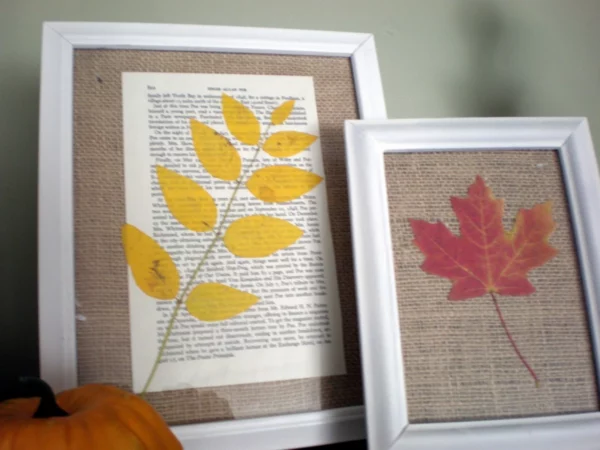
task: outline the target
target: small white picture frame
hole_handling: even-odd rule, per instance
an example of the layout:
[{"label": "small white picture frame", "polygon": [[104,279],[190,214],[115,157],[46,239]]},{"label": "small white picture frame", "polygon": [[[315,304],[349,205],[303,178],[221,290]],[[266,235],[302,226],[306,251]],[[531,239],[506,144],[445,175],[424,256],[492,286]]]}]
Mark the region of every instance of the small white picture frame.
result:
[{"label": "small white picture frame", "polygon": [[[41,69],[39,164],[39,334],[41,376],[57,392],[77,387],[76,314],[73,220],[73,97],[74,55],[76,50],[111,49],[273,54],[284,55],[337,56],[350,58],[360,119],[385,119],[386,111],[374,40],[372,34],[321,31],[240,27],[162,24],[49,22],[43,24],[43,45]],[[351,407],[285,415],[174,426],[173,430],[186,449],[280,449],[305,447],[365,439],[364,406]]]},{"label": "small white picture frame", "polygon": [[[596,368],[600,341],[600,180],[595,152],[587,119],[576,117],[542,118],[475,118],[365,121],[346,121],[346,134],[356,278],[360,325],[369,448],[380,450],[495,450],[597,449],[600,438],[600,412],[594,412],[485,420],[409,422],[405,371],[397,295],[400,290],[395,281],[394,254],[389,216],[390,206],[387,191],[384,155],[389,154],[428,152],[527,150],[544,149],[557,151],[568,201],[580,267],[589,323],[591,345]],[[598,387],[598,377],[592,378],[592,386]]]}]

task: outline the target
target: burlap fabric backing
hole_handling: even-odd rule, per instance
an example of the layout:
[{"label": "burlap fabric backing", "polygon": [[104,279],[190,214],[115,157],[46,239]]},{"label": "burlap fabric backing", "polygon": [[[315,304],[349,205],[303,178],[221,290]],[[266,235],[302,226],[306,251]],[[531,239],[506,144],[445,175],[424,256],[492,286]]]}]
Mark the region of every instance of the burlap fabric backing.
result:
[{"label": "burlap fabric backing", "polygon": [[[566,198],[558,156],[555,151],[495,151],[483,152],[388,153],[384,155],[395,263],[395,272],[409,417],[411,423],[518,417],[590,411],[598,410],[595,374],[586,310]],[[560,253],[543,266],[530,272],[529,279],[537,290],[533,295],[518,297],[497,297],[506,322],[520,350],[541,381],[540,387],[536,388],[532,378],[515,353],[502,327],[490,296],[455,302],[447,300],[451,281],[426,273],[419,268],[425,257],[414,244],[408,218],[443,222],[458,236],[458,223],[450,203],[450,196],[466,197],[469,185],[474,182],[476,175],[481,175],[496,197],[505,199],[505,230],[512,228],[518,210],[549,200],[553,202],[552,214],[558,226],[549,241]]]},{"label": "burlap fabric backing", "polygon": [[114,384],[131,390],[131,381],[127,270],[120,241],[120,229],[125,217],[123,166],[123,149],[121,72],[152,72],[259,74],[313,76],[315,87],[333,236],[341,300],[347,375],[321,378],[152,393],[147,398],[171,425],[282,414],[363,405],[348,205],[344,149],[343,120],[358,118],[351,63],[348,58],[119,50],[77,50],[74,61],[74,200],[75,268],[77,311],[81,320],[77,321],[78,380],[80,384],[97,382]]}]

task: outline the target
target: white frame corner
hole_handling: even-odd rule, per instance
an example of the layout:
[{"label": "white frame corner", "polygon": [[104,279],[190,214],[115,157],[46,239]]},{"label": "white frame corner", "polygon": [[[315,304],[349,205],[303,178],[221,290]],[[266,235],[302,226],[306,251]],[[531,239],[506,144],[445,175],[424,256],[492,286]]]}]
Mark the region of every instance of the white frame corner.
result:
[{"label": "white frame corner", "polygon": [[596,368],[600,359],[600,179],[596,157],[587,119],[576,117],[538,118],[511,118],[406,119],[370,121],[346,121],[345,130],[358,307],[369,448],[380,450],[559,450],[599,449],[600,435],[600,412],[532,418],[422,424],[409,424],[407,409],[392,249],[383,157],[384,153],[442,151],[550,149],[559,151],[583,276]]},{"label": "white frame corner", "polygon": [[[39,164],[38,278],[40,367],[41,375],[56,392],[77,386],[74,272],[72,155],[73,151],[73,52],[78,49],[122,49],[235,52],[350,57],[352,65],[360,119],[386,119],[386,110],[374,40],[372,34],[320,31],[213,26],[125,23],[46,22],[43,26],[40,107]],[[278,449],[304,447],[361,439],[366,436],[363,406],[252,419],[246,419],[171,427],[187,449],[205,448],[234,449]]]}]

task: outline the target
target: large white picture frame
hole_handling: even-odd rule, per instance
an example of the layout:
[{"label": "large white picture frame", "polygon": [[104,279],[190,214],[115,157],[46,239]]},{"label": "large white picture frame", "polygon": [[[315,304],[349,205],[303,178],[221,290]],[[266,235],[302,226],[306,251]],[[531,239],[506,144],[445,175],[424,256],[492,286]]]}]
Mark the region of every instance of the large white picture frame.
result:
[{"label": "large white picture frame", "polygon": [[[378,63],[373,36],[369,34],[296,30],[160,24],[94,23],[49,22],[44,24],[40,106],[39,167],[39,334],[41,375],[57,392],[77,386],[76,336],[74,272],[73,203],[73,75],[74,51],[78,49],[119,49],[201,51],[301,55],[338,56],[351,58],[360,118],[365,119],[384,119],[386,114]],[[204,448],[233,449],[276,449],[305,447],[365,438],[363,406],[256,419],[235,420],[172,427],[186,449]]]},{"label": "large white picture frame", "polygon": [[600,412],[531,418],[416,424],[409,423],[407,406],[393,254],[384,166],[384,154],[395,152],[424,152],[481,151],[549,149],[558,151],[575,234],[586,298],[593,349],[597,367],[600,338],[600,178],[587,118],[461,118],[447,119],[368,121],[346,121],[346,133],[354,252],[360,324],[369,448],[380,450],[476,450],[506,450],[595,449],[600,441]]}]

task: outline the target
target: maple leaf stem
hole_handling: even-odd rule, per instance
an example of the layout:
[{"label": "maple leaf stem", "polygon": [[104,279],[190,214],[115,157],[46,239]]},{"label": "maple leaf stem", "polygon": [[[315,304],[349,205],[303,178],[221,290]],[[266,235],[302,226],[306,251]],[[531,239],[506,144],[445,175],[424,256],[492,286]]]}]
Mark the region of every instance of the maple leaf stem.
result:
[{"label": "maple leaf stem", "polygon": [[533,378],[535,382],[536,387],[538,387],[540,382],[539,379],[534,371],[521,353],[516,344],[516,343],[511,334],[501,311],[496,297],[493,292],[490,292],[491,297],[493,302],[500,321],[502,325],[507,337],[511,344],[515,352],[524,366],[525,366]]}]

